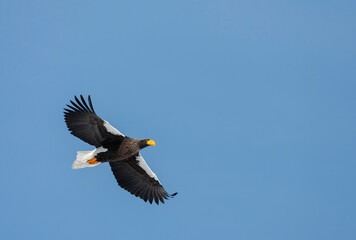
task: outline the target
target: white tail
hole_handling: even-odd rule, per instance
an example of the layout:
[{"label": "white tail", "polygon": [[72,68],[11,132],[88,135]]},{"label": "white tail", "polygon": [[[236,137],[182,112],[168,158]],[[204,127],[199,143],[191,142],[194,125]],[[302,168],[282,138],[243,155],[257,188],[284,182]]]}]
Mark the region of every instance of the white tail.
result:
[{"label": "white tail", "polygon": [[95,153],[94,155],[95,150],[91,151],[78,151],[77,153],[77,157],[75,161],[73,162],[72,169],[78,169],[88,167],[93,167],[99,165],[99,163],[97,164],[89,164],[87,161],[93,158],[94,158]]},{"label": "white tail", "polygon": [[87,161],[95,157],[96,157],[97,154],[102,152],[106,152],[108,149],[103,148],[102,146],[91,151],[78,151],[77,153],[77,157],[72,166],[72,169],[76,169],[88,167],[93,167],[98,165],[101,163],[95,164],[89,164]]}]

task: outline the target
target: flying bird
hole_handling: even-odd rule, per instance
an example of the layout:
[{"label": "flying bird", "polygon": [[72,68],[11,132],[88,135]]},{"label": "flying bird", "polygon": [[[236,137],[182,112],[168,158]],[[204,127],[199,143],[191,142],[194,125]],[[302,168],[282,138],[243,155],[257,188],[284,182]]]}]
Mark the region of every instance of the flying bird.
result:
[{"label": "flying bird", "polygon": [[128,137],[124,135],[106,121],[101,118],[95,113],[90,96],[88,96],[88,105],[82,95],[80,95],[81,102],[75,95],[75,101],[70,101],[71,105],[67,105],[68,108],[64,108],[64,114],[65,122],[71,134],[77,137],[87,143],[96,147],[93,151],[78,151],[76,159],[71,168],[76,169],[87,167],[93,167],[105,162],[109,162],[112,171],[117,181],[118,185],[137,197],[142,198],[145,202],[149,201],[152,205],[153,200],[158,206],[159,202],[164,203],[164,200],[174,197],[177,193],[172,194],[168,194],[161,184],[155,173],[149,167],[141,155],[139,151],[144,148],[150,146],[155,146],[155,141],[148,139],[136,139]]}]

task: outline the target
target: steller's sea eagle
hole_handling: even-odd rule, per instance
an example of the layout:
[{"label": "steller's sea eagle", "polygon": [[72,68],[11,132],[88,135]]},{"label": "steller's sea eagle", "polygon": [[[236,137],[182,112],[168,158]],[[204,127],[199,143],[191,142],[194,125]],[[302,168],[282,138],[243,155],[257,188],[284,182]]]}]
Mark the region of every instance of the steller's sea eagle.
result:
[{"label": "steller's sea eagle", "polygon": [[164,203],[164,199],[169,199],[178,193],[168,194],[161,184],[154,172],[149,167],[139,152],[142,149],[148,146],[155,146],[155,141],[148,139],[136,139],[128,137],[124,135],[106,121],[97,116],[93,108],[90,95],[88,97],[88,105],[81,94],[81,102],[76,96],[74,97],[76,102],[70,101],[72,105],[67,105],[68,108],[64,108],[64,116],[67,127],[71,134],[79,138],[85,142],[96,147],[96,149],[89,151],[77,151],[77,157],[72,166],[73,169],[96,166],[103,162],[109,162],[112,171],[117,181],[118,185],[137,197],[142,199],[151,203],[155,201],[157,205],[161,202]]}]

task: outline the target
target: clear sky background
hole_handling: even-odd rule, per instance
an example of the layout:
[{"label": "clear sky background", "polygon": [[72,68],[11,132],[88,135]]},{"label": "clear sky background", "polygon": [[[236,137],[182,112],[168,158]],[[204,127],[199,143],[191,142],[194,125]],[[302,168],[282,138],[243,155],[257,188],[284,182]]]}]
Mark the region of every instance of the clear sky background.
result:
[{"label": "clear sky background", "polygon": [[[356,145],[356,1],[350,1],[60,1],[0,1],[0,98],[1,102],[0,239],[284,239],[356,239]],[[91,95],[97,113],[126,135],[137,138],[153,138],[158,145],[143,150],[142,154],[169,193],[179,192],[177,197],[163,205],[150,205],[119,188],[107,164],[88,169],[72,170],[71,166],[78,150],[90,150],[94,148],[70,135],[63,120],[63,107],[78,94]]]}]

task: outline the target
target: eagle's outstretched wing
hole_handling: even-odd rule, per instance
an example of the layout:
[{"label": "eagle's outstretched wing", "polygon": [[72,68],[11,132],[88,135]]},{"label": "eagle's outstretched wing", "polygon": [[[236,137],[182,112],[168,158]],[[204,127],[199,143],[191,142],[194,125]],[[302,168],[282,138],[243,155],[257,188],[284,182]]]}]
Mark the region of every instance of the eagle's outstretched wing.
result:
[{"label": "eagle's outstretched wing", "polygon": [[114,162],[110,162],[111,169],[117,181],[118,185],[137,197],[139,197],[146,202],[148,200],[151,204],[154,200],[158,204],[160,202],[164,203],[164,199],[168,199],[176,195],[177,193],[172,194],[168,194],[159,181],[157,177],[154,173],[148,166],[142,157],[139,153],[125,160]]},{"label": "eagle's outstretched wing", "polygon": [[65,115],[65,121],[69,131],[75,136],[88,143],[97,147],[101,146],[104,141],[120,141],[120,139],[125,138],[123,134],[113,127],[106,121],[97,116],[93,108],[90,96],[88,96],[89,107],[82,95],[80,95],[81,101],[75,96],[76,103],[72,101],[70,101],[72,105],[67,105],[68,108],[65,108],[64,117]]}]

